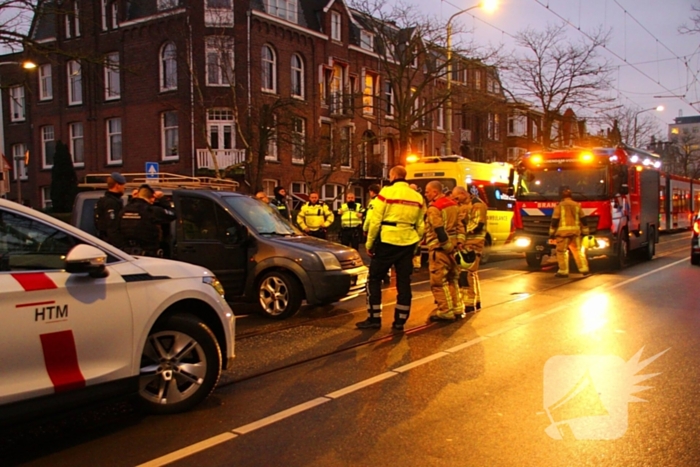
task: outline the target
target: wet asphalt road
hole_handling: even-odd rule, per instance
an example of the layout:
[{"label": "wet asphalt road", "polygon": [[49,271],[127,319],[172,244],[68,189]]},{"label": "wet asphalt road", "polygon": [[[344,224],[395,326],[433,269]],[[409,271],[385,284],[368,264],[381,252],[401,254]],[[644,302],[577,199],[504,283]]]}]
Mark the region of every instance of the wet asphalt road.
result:
[{"label": "wet asphalt road", "polygon": [[385,288],[384,328],[375,332],[354,330],[354,322],[364,319],[364,296],[326,309],[306,309],[285,323],[271,322],[243,312],[238,319],[237,362],[212,397],[190,413],[166,417],[141,417],[126,405],[117,405],[14,433],[0,442],[0,459],[15,464],[43,466],[124,465],[289,466],[572,466],[700,466],[699,381],[700,268],[689,265],[689,234],[664,235],[652,262],[637,262],[621,272],[609,271],[603,261],[592,261],[593,276],[555,280],[553,263],[538,272],[528,271],[521,256],[499,255],[481,269],[484,310],[454,324],[425,324],[433,306],[425,271],[414,276],[414,303],[406,334],[391,333],[394,290]]}]

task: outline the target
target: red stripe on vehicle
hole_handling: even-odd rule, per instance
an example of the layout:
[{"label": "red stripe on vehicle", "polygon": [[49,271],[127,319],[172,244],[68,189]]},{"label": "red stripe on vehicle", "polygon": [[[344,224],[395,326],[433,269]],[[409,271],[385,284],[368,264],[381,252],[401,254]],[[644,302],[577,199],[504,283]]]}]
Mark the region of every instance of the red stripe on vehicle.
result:
[{"label": "red stripe on vehicle", "polygon": [[26,307],[38,306],[43,305],[54,304],[57,302],[53,301],[45,301],[43,302],[38,302],[22,304],[17,304],[15,308]]},{"label": "red stripe on vehicle", "polygon": [[40,335],[46,369],[53,384],[56,393],[77,389],[85,387],[85,380],[80,370],[78,362],[76,346],[72,330],[70,330],[44,334]]},{"label": "red stripe on vehicle", "polygon": [[46,273],[19,273],[17,274],[11,274],[14,279],[23,287],[25,291],[36,291],[40,290],[57,289],[56,285]]},{"label": "red stripe on vehicle", "polygon": [[394,199],[387,199],[380,195],[376,197],[388,204],[399,204],[418,207],[423,207],[422,203],[410,200]]}]

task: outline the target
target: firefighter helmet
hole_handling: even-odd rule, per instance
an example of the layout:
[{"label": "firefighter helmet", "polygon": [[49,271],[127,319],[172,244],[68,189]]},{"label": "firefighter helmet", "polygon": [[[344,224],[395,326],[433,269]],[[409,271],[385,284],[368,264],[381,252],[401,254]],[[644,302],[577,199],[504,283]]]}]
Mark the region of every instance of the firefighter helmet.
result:
[{"label": "firefighter helmet", "polygon": [[597,245],[596,239],[591,235],[590,235],[583,237],[582,243],[582,247],[586,249],[591,249],[596,247]]},{"label": "firefighter helmet", "polygon": [[477,256],[476,252],[473,250],[469,250],[465,251],[457,251],[454,256],[455,259],[458,265],[462,270],[466,270],[470,269],[476,260]]}]

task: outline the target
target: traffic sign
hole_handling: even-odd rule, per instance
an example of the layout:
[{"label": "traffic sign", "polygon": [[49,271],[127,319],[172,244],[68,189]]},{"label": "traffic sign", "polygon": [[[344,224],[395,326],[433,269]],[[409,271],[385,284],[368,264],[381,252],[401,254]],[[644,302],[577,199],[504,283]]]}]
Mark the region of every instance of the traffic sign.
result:
[{"label": "traffic sign", "polygon": [[158,179],[159,177],[159,163],[155,162],[145,162],[146,179]]}]

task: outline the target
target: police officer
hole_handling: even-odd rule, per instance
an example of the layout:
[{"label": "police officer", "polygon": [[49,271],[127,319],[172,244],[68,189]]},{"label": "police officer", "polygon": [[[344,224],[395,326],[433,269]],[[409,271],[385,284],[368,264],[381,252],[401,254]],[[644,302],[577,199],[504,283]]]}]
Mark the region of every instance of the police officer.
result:
[{"label": "police officer", "polygon": [[438,181],[431,181],[426,186],[426,197],[429,203],[426,214],[425,233],[425,242],[429,251],[429,265],[431,289],[437,306],[436,314],[429,317],[431,321],[451,321],[463,317],[464,307],[461,299],[458,281],[459,275],[459,268],[452,253],[457,250],[464,239],[464,224],[460,218],[460,209],[457,203],[451,198],[446,197],[443,192],[443,185]]},{"label": "police officer", "polygon": [[287,194],[285,189],[280,186],[274,187],[274,195],[273,199],[271,199],[269,204],[277,208],[279,214],[284,218],[291,222],[292,218],[291,216],[291,212],[287,204]]},{"label": "police officer", "polygon": [[589,229],[585,219],[585,215],[582,210],[580,204],[572,199],[572,191],[567,187],[562,187],[561,194],[561,201],[554,210],[549,230],[550,237],[556,241],[556,254],[558,265],[558,271],[554,277],[569,277],[569,249],[572,254],[579,271],[584,276],[590,275],[589,268],[585,251],[581,247],[581,235],[589,235]]},{"label": "police officer", "polygon": [[163,192],[155,192],[148,184],[142,184],[136,194],[120,213],[120,229],[126,244],[125,251],[134,254],[149,256],[162,256],[162,251],[160,247],[161,233],[161,225],[169,223],[175,219],[175,214],[168,203],[162,198]]},{"label": "police officer", "polygon": [[485,241],[487,226],[487,207],[483,200],[479,197],[479,191],[476,185],[470,184],[468,187],[470,206],[467,212],[467,216],[464,220],[465,224],[466,238],[464,246],[466,250],[473,250],[476,254],[476,259],[471,267],[466,271],[460,272],[460,286],[462,297],[465,307],[465,313],[481,310],[481,292],[478,271],[481,256],[485,246]]},{"label": "police officer", "polygon": [[309,195],[309,201],[302,206],[297,217],[297,222],[300,228],[309,235],[317,238],[326,239],[326,229],[333,223],[334,217],[332,212],[325,203],[319,201],[319,196],[317,192],[311,192]]},{"label": "police officer", "polygon": [[355,193],[349,192],[346,195],[346,203],[343,203],[338,211],[341,218],[341,243],[346,246],[350,246],[358,251],[359,248],[359,242],[362,231],[362,225],[363,211],[361,205],[355,201]]},{"label": "police officer", "polygon": [[397,297],[392,328],[396,330],[403,330],[405,323],[409,316],[412,296],[410,279],[412,271],[412,259],[413,253],[424,232],[424,222],[423,197],[417,192],[411,189],[405,179],[407,170],[402,166],[395,166],[390,171],[390,183],[380,191],[369,214],[366,247],[371,259],[368,284],[368,318],[364,321],[355,324],[359,329],[381,328],[381,283],[392,264],[396,272]]},{"label": "police officer", "polygon": [[373,184],[368,187],[368,191],[370,198],[367,209],[366,209],[364,214],[363,231],[366,236],[369,226],[369,216],[374,207],[375,202],[376,198],[382,188],[377,184]]},{"label": "police officer", "polygon": [[97,235],[101,239],[119,248],[124,247],[124,242],[119,230],[119,214],[123,207],[122,196],[124,196],[126,180],[124,176],[117,172],[113,172],[107,178],[107,190],[104,195],[98,200],[95,206],[94,219]]}]

